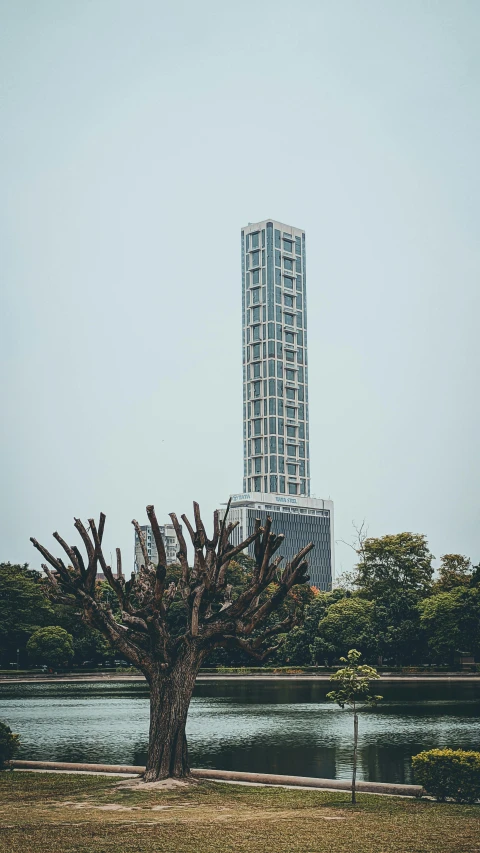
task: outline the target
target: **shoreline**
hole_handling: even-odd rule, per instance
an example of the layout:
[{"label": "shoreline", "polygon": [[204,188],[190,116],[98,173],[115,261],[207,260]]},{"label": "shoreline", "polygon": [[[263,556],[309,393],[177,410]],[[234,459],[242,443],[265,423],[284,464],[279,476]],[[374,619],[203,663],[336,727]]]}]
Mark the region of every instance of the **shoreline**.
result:
[{"label": "shoreline", "polygon": [[[145,682],[144,676],[140,674],[120,675],[76,675],[47,675],[11,677],[0,677],[0,685],[5,684],[65,683],[128,683]],[[331,675],[290,674],[286,675],[273,673],[261,674],[212,674],[197,675],[196,682],[219,681],[292,681],[315,682],[330,682]],[[472,674],[430,675],[423,674],[419,675],[380,675],[379,682],[413,682],[417,683],[440,682],[444,683],[455,682],[480,683],[480,674]]]}]

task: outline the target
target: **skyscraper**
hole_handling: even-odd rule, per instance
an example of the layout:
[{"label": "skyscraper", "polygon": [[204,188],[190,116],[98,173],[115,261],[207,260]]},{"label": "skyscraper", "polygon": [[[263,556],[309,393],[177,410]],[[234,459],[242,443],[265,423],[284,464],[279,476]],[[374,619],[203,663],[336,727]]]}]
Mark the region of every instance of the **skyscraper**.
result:
[{"label": "skyscraper", "polygon": [[[305,232],[273,220],[266,220],[243,227],[241,234],[242,281],[243,391],[244,494],[232,494],[229,520],[239,522],[230,539],[235,546],[253,532],[256,518],[272,517],[274,532],[286,534],[281,552],[287,562],[302,547],[312,540],[315,546],[308,559],[310,583],[323,590],[331,590],[334,567],[333,502],[310,497],[306,284]],[[253,545],[247,550],[253,556]]]},{"label": "skyscraper", "polygon": [[310,496],[308,395],[305,233],[301,230],[270,219],[242,228],[242,286],[243,364],[244,491]]}]

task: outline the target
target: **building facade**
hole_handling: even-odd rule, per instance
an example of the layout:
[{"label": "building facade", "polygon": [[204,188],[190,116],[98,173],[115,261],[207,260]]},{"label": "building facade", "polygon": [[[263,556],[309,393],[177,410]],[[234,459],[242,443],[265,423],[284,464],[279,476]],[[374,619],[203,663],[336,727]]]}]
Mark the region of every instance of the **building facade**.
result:
[{"label": "building facade", "polygon": [[[238,523],[230,538],[232,545],[238,544],[254,531],[255,521],[258,517],[263,525],[267,516],[272,517],[272,531],[277,534],[284,533],[285,541],[278,553],[284,557],[281,567],[294,557],[296,553],[310,541],[314,542],[314,548],[307,557],[310,585],[325,591],[331,590],[334,570],[334,547],[333,502],[328,500],[260,493],[247,493],[231,496],[231,506],[229,511],[228,520]],[[248,549],[250,556],[255,556],[253,543]],[[224,508],[221,512],[222,519],[225,513]]]},{"label": "building facade", "polygon": [[243,355],[243,397],[244,493],[268,493],[309,497],[310,491],[307,336],[306,267],[305,232],[271,219],[243,227],[241,235]]},{"label": "building facade", "polygon": [[[173,524],[165,524],[164,526],[160,526],[160,530],[165,548],[167,560],[167,565],[178,562],[177,557],[177,553],[179,549],[179,545]],[[140,528],[143,533],[147,552],[150,560],[155,566],[158,562],[158,554],[151,526],[145,525]],[[135,570],[137,571],[144,562],[143,554],[137,533],[135,530]]]}]

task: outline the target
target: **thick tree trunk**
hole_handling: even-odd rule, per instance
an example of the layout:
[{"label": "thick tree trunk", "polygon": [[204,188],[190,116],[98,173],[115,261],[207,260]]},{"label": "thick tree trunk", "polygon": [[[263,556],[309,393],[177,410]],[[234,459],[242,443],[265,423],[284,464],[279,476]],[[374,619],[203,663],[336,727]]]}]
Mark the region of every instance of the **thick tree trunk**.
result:
[{"label": "thick tree trunk", "polygon": [[171,671],[167,674],[160,672],[150,675],[150,723],[148,756],[144,781],[154,781],[171,777],[182,778],[189,775],[188,751],[185,730],[188,711],[201,660],[196,650],[188,649],[178,660]]}]

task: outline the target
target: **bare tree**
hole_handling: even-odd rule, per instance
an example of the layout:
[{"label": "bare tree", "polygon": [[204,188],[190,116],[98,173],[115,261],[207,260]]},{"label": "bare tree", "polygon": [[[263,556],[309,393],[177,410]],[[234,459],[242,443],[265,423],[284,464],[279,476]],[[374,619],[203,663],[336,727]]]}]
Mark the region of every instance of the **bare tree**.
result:
[{"label": "bare tree", "polygon": [[[87,557],[85,562],[78,547],[68,545],[56,531],[53,535],[68,557],[67,565],[32,538],[32,542],[53,569],[41,564],[48,577],[50,595],[58,602],[80,609],[84,620],[103,634],[129,662],[143,671],[150,688],[150,732],[145,781],[189,775],[189,765],[185,729],[188,710],[198,672],[206,655],[217,647],[240,648],[258,660],[263,660],[281,644],[274,640],[298,621],[296,609],[284,619],[273,618],[293,586],[308,581],[306,556],[314,545],[310,542],[280,571],[281,556],[274,557],[285,537],[271,532],[271,518],[267,517],[264,525],[257,519],[252,533],[235,547],[228,541],[237,523],[228,523],[228,509],[221,524],[218,512],[214,512],[213,535],[209,540],[202,521],[198,504],[194,503],[195,527],[182,515],[194,549],[193,566],[188,563],[186,542],[176,515],[170,514],[179,542],[178,558],[182,573],[178,582],[166,585],[167,565],[164,544],[153,505],[146,508],[158,552],[158,563],[155,567],[149,559],[143,535],[137,521],[133,521],[142,548],[144,564],[127,582],[123,577],[120,552],[117,548],[117,576],[106,562],[102,549],[105,515],[101,513],[98,526],[89,518],[89,532],[79,518],[75,520],[75,526],[83,541]],[[231,561],[253,542],[255,557],[252,575],[239,595],[232,601],[229,567]],[[168,611],[174,600],[183,602],[187,618],[186,630],[178,636],[168,628]],[[95,584],[98,566],[117,597],[121,616],[116,619],[109,603],[100,598]]]}]

